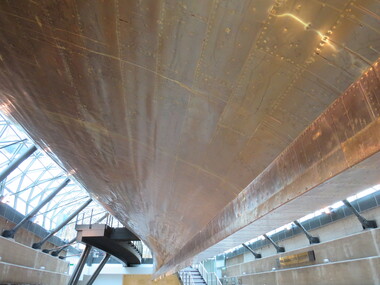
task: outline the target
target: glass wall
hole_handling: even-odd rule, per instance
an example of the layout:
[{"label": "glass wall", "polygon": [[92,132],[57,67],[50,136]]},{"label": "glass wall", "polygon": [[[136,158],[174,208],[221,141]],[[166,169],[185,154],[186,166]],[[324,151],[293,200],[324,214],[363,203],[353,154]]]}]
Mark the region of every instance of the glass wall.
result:
[{"label": "glass wall", "polygon": [[[59,166],[42,150],[38,149],[5,179],[0,185],[0,201],[7,204],[15,209],[22,214],[27,214],[42,201],[67,178],[71,179],[70,183],[53,198],[48,204],[43,207],[33,219],[33,221],[48,230],[53,229],[63,221],[74,211],[90,197],[84,188]],[[22,129],[8,120],[0,113],[0,172],[4,170],[7,166],[29,148],[34,145]],[[105,214],[105,210],[94,201],[78,216],[88,222],[92,212],[93,221]],[[73,238],[77,233],[74,228],[75,220],[56,234],[59,237],[66,240]]]}]

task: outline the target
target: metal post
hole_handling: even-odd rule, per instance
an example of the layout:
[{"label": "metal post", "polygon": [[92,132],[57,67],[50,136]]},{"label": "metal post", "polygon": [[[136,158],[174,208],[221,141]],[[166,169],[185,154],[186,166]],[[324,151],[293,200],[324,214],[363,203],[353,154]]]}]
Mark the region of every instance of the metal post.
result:
[{"label": "metal post", "polygon": [[34,153],[37,149],[35,146],[33,146],[28,149],[19,157],[10,163],[0,174],[0,182],[1,182],[14,170],[24,161]]},{"label": "metal post", "polygon": [[73,285],[77,284],[83,269],[86,261],[88,257],[92,247],[91,245],[86,244],[86,246],[75,269],[74,270],[73,274],[72,274],[68,283],[68,285]]},{"label": "metal post", "polygon": [[298,221],[294,221],[293,223],[304,232],[304,233],[307,237],[309,241],[310,244],[313,244],[320,243],[320,241],[319,237],[315,237],[310,234]]},{"label": "metal post", "polygon": [[106,264],[110,257],[110,254],[108,253],[107,252],[104,258],[103,258],[101,262],[98,266],[96,270],[93,274],[89,280],[86,285],[92,285],[93,283],[96,279],[103,268],[105,264]]},{"label": "metal post", "polygon": [[91,203],[92,199],[90,198],[80,207],[73,213],[64,221],[59,225],[51,232],[44,238],[39,242],[33,244],[32,247],[32,248],[36,249],[40,249],[45,242],[56,233],[61,229],[69,222],[80,212]]},{"label": "metal post", "polygon": [[58,194],[70,181],[68,178],[62,183],[47,197],[36,207],[27,215],[12,229],[3,231],[2,236],[5,237],[10,238],[14,238],[14,236],[18,229],[20,228],[28,221],[34,216],[37,214],[40,209],[44,206]]},{"label": "metal post", "polygon": [[377,224],[375,220],[368,220],[363,217],[352,205],[349,201],[345,199],[346,200],[342,200],[342,201],[353,213],[358,219],[360,222],[363,228],[363,229],[372,228],[377,228]]},{"label": "metal post", "polygon": [[256,258],[258,259],[262,257],[261,254],[255,252],[247,245],[243,243],[242,245],[252,253],[255,257]]},{"label": "metal post", "polygon": [[278,246],[270,237],[265,234],[263,235],[276,249],[277,253],[285,252],[285,248],[283,247]]},{"label": "metal post", "polygon": [[92,227],[92,223],[91,225],[92,221],[93,209],[91,209],[91,213],[90,217],[89,226],[90,230]]}]

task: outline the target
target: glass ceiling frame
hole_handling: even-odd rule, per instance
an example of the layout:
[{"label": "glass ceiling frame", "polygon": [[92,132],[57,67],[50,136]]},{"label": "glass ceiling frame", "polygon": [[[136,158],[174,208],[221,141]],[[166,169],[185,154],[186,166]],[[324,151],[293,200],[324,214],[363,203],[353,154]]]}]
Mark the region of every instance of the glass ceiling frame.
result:
[{"label": "glass ceiling frame", "polygon": [[[85,189],[60,167],[46,154],[39,149],[28,158],[3,181],[0,184],[0,201],[7,204],[22,214],[25,215],[31,211],[38,205],[67,178],[70,177],[70,183],[64,188],[32,218],[33,221],[48,230],[53,229],[84,203],[89,197]],[[24,152],[34,144],[31,140],[21,128],[17,126],[0,114],[0,171],[3,171],[10,163],[16,159]],[[100,217],[100,214],[106,212],[103,207],[93,202],[79,214],[81,218],[84,213],[84,221],[87,221],[91,215]],[[67,240],[76,235],[74,227],[75,221],[70,223],[59,232],[56,235]]]}]

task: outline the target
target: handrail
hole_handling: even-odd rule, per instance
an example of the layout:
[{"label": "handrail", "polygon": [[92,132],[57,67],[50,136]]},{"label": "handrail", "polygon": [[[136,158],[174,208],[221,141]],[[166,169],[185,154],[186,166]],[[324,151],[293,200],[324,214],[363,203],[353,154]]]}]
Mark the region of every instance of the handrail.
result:
[{"label": "handrail", "polygon": [[215,273],[216,272],[211,272],[210,274],[214,275],[216,280],[217,285],[222,285],[222,284],[218,277]]},{"label": "handrail", "polygon": [[207,271],[202,263],[200,263],[192,266],[192,267],[197,269],[200,273],[206,284],[211,285],[222,285],[222,283],[214,272],[209,272]]},{"label": "handrail", "polygon": [[180,271],[179,273],[178,271],[181,280],[183,284],[184,285],[195,285],[195,283],[193,279],[191,274],[187,272]]},{"label": "handrail", "polygon": [[131,243],[135,248],[140,255],[142,258],[143,256],[143,245],[142,241],[131,241]]}]

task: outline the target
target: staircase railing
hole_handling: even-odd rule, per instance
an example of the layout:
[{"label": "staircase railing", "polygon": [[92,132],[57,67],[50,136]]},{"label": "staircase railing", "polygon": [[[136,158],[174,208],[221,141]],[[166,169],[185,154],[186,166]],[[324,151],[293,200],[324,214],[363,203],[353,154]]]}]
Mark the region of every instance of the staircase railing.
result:
[{"label": "staircase railing", "polygon": [[214,272],[209,272],[207,271],[202,263],[201,263],[191,266],[196,269],[200,272],[200,273],[202,277],[208,285],[222,285],[222,283]]},{"label": "staircase railing", "polygon": [[179,274],[179,275],[183,285],[195,285],[195,283],[192,277],[191,273],[185,271],[181,271],[177,273]]},{"label": "staircase railing", "polygon": [[131,243],[136,250],[137,250],[141,257],[143,257],[143,243],[140,241],[131,241]]}]

